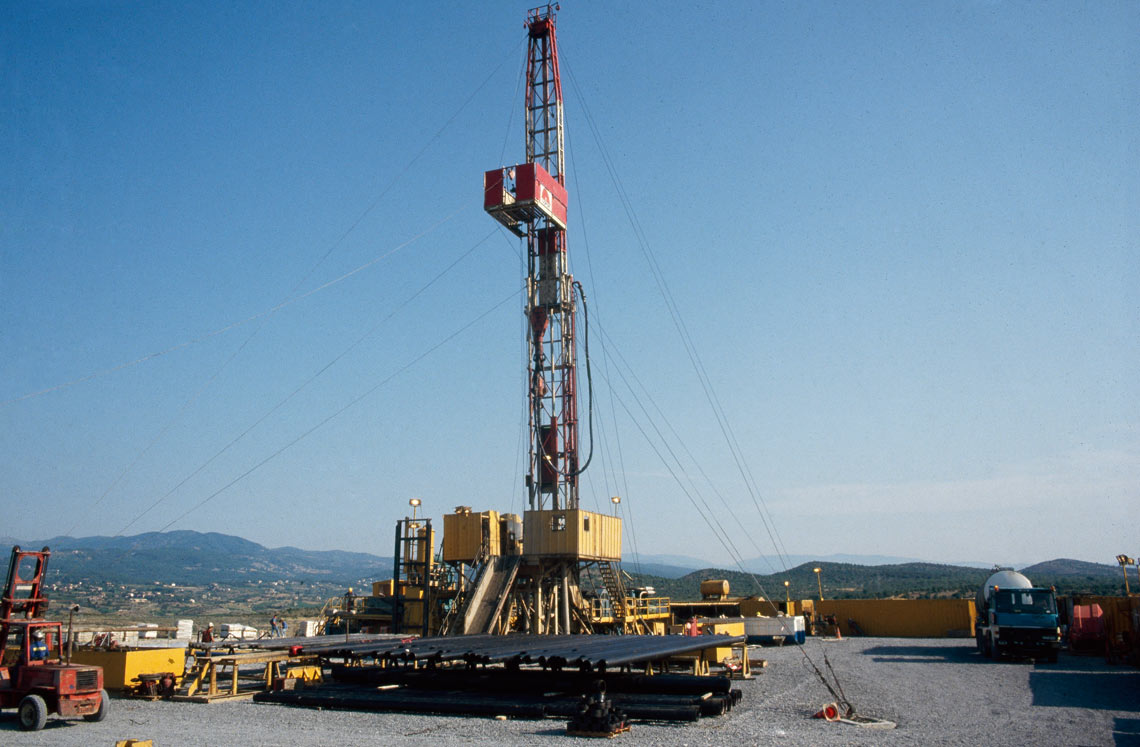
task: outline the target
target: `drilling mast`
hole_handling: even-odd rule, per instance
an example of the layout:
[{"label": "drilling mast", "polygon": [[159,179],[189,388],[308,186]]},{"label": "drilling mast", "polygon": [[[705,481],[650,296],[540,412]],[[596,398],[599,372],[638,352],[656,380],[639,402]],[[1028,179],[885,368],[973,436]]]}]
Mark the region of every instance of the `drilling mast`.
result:
[{"label": "drilling mast", "polygon": [[579,472],[575,329],[576,303],[574,281],[568,269],[566,233],[567,206],[562,99],[555,28],[555,9],[550,5],[529,10],[527,18],[528,42],[525,106],[525,163],[485,173],[485,210],[527,242],[526,306],[528,353],[529,464],[526,476],[530,510],[579,508]]},{"label": "drilling mast", "polygon": [[[594,618],[616,630],[647,630],[646,625],[628,606],[619,566],[621,555],[621,519],[579,508],[579,461],[575,321],[577,301],[584,299],[567,266],[567,207],[562,98],[555,28],[555,6],[547,5],[528,11],[526,25],[528,36],[525,106],[525,163],[484,172],[484,208],[489,214],[526,242],[527,397],[529,416],[529,462],[525,478],[530,500],[522,520],[521,555],[513,558],[507,553],[483,562],[491,571],[481,575],[471,598],[478,602],[481,588],[495,589],[496,611],[488,626],[474,613],[464,612],[463,632],[506,630],[512,618],[530,633],[590,632]],[[598,576],[611,605],[605,621],[595,614],[580,584],[586,571]],[[479,558],[473,546],[444,555],[447,562]],[[447,521],[474,529],[476,519],[458,512]]]}]

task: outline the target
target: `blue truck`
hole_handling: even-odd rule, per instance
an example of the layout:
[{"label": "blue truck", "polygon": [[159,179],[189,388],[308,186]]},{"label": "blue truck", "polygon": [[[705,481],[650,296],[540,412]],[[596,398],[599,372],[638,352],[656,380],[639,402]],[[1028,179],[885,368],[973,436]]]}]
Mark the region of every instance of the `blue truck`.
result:
[{"label": "blue truck", "polygon": [[999,659],[1003,657],[1041,659],[1056,662],[1062,642],[1055,591],[1051,588],[1034,587],[1027,577],[1012,570],[999,570],[991,575],[977,592],[976,605],[975,637],[978,650],[987,658]]}]

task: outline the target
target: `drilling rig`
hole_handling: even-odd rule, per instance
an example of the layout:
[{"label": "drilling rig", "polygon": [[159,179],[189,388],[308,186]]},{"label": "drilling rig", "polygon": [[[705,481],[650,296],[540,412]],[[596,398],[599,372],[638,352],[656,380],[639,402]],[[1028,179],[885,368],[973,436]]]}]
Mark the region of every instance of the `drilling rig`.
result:
[{"label": "drilling rig", "polygon": [[567,255],[568,197],[565,166],[563,104],[555,25],[555,5],[530,9],[525,20],[528,39],[525,92],[525,162],[484,172],[484,208],[489,215],[526,242],[525,313],[527,333],[526,393],[529,418],[529,461],[524,477],[529,499],[523,516],[459,507],[444,516],[443,543],[437,560],[430,554],[431,530],[426,520],[404,520],[397,524],[395,580],[376,584],[394,597],[391,631],[472,634],[523,632],[538,634],[663,631],[668,615],[668,600],[628,597],[620,569],[622,523],[619,517],[585,510],[579,506],[579,478],[591,459],[579,460],[576,319],[579,302],[585,311],[585,293],[570,273]]}]

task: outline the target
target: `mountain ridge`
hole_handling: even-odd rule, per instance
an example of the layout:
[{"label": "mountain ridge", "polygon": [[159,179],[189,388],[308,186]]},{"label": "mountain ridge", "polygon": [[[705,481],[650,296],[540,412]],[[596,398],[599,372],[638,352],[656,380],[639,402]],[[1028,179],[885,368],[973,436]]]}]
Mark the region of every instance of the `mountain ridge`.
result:
[{"label": "mountain ridge", "polygon": [[[97,580],[119,583],[172,583],[249,582],[280,580],[317,581],[348,585],[392,577],[392,557],[340,550],[305,550],[291,546],[269,548],[245,538],[220,533],[179,530],[171,532],[151,532],[130,536],[53,537],[44,541],[22,542],[0,537],[0,542],[34,548],[49,546],[53,550],[49,579]],[[729,578],[735,594],[767,593],[777,598],[786,580],[791,593],[802,598],[818,594],[821,583],[830,596],[886,596],[909,594],[969,596],[984,581],[992,568],[926,562],[888,556],[866,556],[876,560],[892,559],[906,562],[866,564],[828,560],[863,556],[787,556],[812,558],[784,571],[770,572],[730,570],[707,562],[696,568],[655,561],[659,559],[686,562],[700,561],[689,556],[632,556],[622,564],[641,586],[654,586],[658,592],[684,599],[696,595],[700,579]],[[1079,592],[1103,590],[1121,581],[1118,566],[1060,558],[1023,566],[1022,571],[1036,583]]]}]

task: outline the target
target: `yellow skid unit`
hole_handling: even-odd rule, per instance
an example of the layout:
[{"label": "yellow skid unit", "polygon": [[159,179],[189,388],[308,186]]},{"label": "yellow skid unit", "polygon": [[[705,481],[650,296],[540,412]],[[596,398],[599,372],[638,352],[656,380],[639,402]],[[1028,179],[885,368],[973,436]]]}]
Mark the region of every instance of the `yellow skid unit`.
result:
[{"label": "yellow skid unit", "polygon": [[108,690],[125,691],[138,685],[136,678],[141,674],[171,672],[175,674],[176,684],[180,684],[186,663],[186,648],[148,648],[146,649],[121,650],[75,649],[72,658],[73,663],[80,664],[101,666],[104,674],[104,687]]}]

